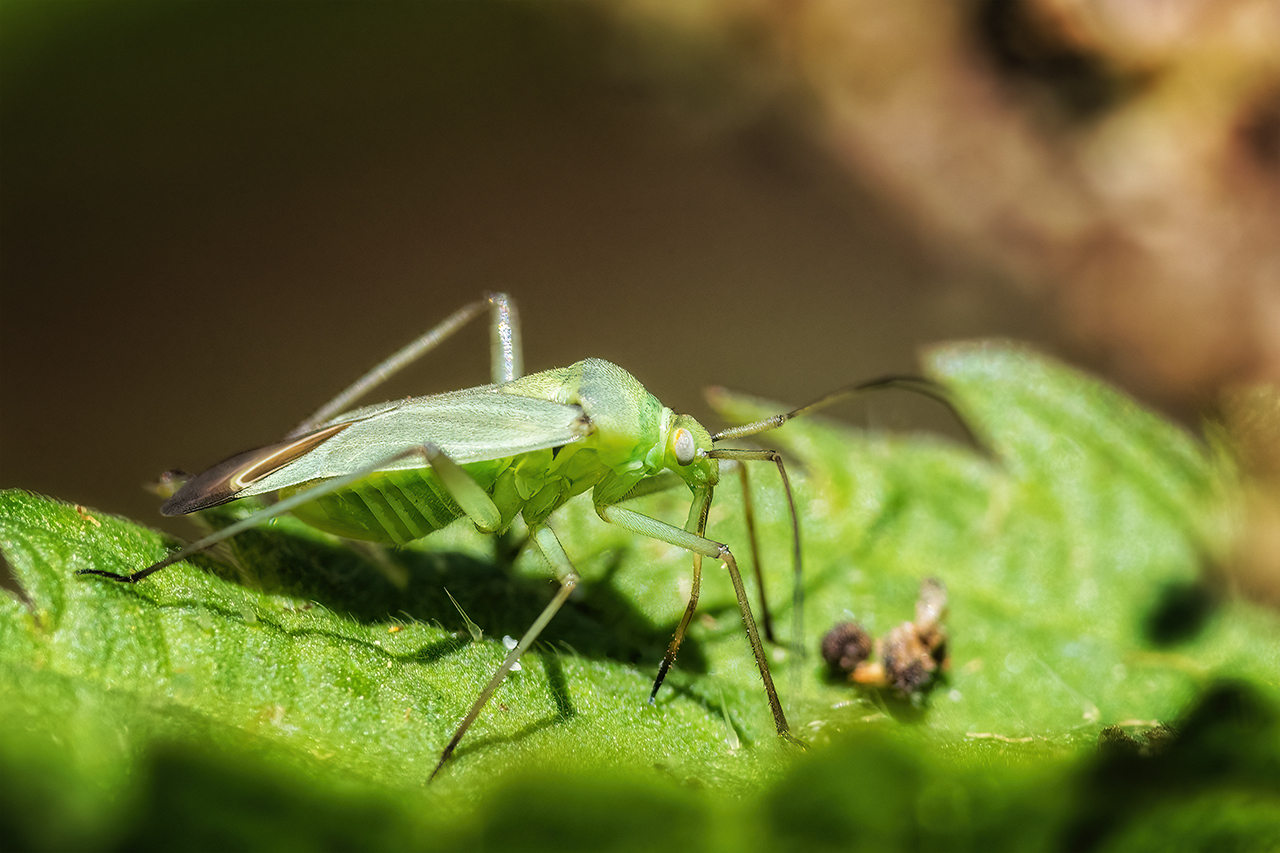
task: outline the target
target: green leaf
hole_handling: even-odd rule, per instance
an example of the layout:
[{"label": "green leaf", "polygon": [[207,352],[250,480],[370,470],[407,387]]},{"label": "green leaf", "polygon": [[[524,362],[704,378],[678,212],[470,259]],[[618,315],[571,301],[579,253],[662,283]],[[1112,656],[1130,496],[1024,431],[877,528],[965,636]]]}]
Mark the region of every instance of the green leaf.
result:
[{"label": "green leaf", "polygon": [[[172,542],[132,523],[17,491],[0,492],[0,547],[25,595],[0,597],[0,773],[4,820],[20,847],[128,847],[198,826],[207,846],[314,847],[321,834],[346,846],[436,846],[605,849],[597,834],[614,827],[618,849],[658,847],[664,838],[703,838],[701,847],[846,845],[858,825],[870,850],[927,843],[940,849],[1030,849],[1070,830],[1091,807],[1078,792],[1100,731],[1116,724],[1135,734],[1176,717],[1222,676],[1254,685],[1262,708],[1274,703],[1280,623],[1275,614],[1216,592],[1208,569],[1230,545],[1233,472],[1190,436],[1097,382],[1014,346],[982,343],[937,349],[927,362],[985,447],[856,430],[814,417],[759,438],[792,454],[805,557],[806,659],[774,646],[775,676],[794,730],[813,745],[806,755],[778,742],[725,574],[708,560],[699,615],[655,707],[646,703],[652,677],[689,594],[690,558],[678,550],[609,528],[582,498],[552,520],[585,582],[478,720],[436,784],[424,784],[454,726],[504,656],[503,635],[519,636],[555,591],[543,568],[512,539],[489,540],[460,525],[391,554],[358,548],[284,518],[237,537],[233,551],[178,564],[133,586],[74,574],[85,567],[127,573],[159,559]],[[911,618],[920,580],[932,575],[948,585],[951,670],[932,690],[907,698],[831,680],[812,651],[823,631],[852,614],[877,636]],[[763,466],[752,478],[770,599],[782,634],[790,624],[789,515],[774,471]],[[720,485],[708,530],[750,564],[736,476]],[[682,523],[688,498],[674,492],[641,499],[637,510]],[[722,394],[721,412],[743,422],[787,407]],[[327,816],[317,833],[280,833],[271,816],[300,823],[317,809]],[[1277,754],[1273,728],[1249,733],[1263,756]],[[1124,815],[1108,824],[1102,840],[1137,831]],[[862,791],[870,783],[876,797],[818,796],[813,788]],[[485,633],[473,642],[457,606]],[[1039,829],[1014,831],[1034,812]]]},{"label": "green leaf", "polygon": [[[860,439],[853,431],[812,418],[778,433],[775,441],[800,457],[810,475],[807,491],[820,496],[805,509],[809,607],[805,616],[820,628],[854,615],[878,634],[911,617],[918,584],[927,575],[943,579],[949,592],[952,669],[947,689],[932,697],[925,724],[932,734],[956,741],[979,735],[1067,744],[1078,734],[1093,739],[1101,724],[1172,719],[1212,676],[1227,673],[1270,681],[1276,668],[1275,615],[1236,601],[1217,607],[1204,575],[1228,541],[1227,476],[1194,439],[1109,388],[1017,348],[986,344],[955,346],[933,352],[927,362],[932,376],[945,385],[988,453],[938,440],[872,434]],[[1204,625],[1185,643],[1160,647],[1152,637],[1170,605],[1197,594],[1205,600]],[[721,410],[737,421],[777,412],[778,405],[726,396]],[[853,706],[827,718],[842,726],[871,709]]]}]

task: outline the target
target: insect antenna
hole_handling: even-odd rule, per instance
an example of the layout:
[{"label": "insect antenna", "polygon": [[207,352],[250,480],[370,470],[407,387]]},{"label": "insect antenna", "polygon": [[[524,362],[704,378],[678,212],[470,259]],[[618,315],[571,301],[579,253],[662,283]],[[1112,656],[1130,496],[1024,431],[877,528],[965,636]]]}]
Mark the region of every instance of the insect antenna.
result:
[{"label": "insect antenna", "polygon": [[893,389],[911,391],[939,402],[954,414],[971,442],[976,446],[985,450],[985,446],[973,433],[944,386],[926,377],[905,374],[901,375],[890,375],[840,388],[791,411],[747,424],[728,428],[712,435],[713,442],[750,436],[778,428],[797,416],[814,412],[840,401],[866,392]]}]

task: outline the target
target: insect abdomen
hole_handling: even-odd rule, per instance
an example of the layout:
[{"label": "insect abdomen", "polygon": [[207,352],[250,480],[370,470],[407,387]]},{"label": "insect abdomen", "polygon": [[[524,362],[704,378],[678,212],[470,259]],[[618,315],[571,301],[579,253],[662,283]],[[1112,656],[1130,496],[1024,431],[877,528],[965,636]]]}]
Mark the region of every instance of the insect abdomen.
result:
[{"label": "insect abdomen", "polygon": [[[307,524],[344,537],[400,545],[422,538],[462,517],[464,513],[437,476],[428,468],[379,472],[296,508],[293,513]],[[506,458],[466,463],[462,467],[489,494],[500,512],[502,530],[522,511],[527,522],[539,523],[569,498],[592,487],[604,472],[593,449],[586,444],[566,447],[558,454],[548,449]],[[282,497],[309,488],[313,482],[281,491]]]},{"label": "insect abdomen", "polygon": [[[427,468],[375,473],[345,488],[318,498],[295,509],[294,514],[309,525],[345,537],[401,545],[423,537],[446,526],[464,515],[435,474]],[[481,464],[467,466],[470,474],[488,491],[501,465]]]}]

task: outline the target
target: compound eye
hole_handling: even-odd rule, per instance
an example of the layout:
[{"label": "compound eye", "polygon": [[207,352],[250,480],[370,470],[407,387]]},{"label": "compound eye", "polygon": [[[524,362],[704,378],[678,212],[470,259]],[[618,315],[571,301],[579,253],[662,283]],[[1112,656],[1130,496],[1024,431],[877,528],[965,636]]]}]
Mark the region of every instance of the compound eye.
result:
[{"label": "compound eye", "polygon": [[676,460],[680,466],[686,466],[692,463],[696,456],[696,443],[690,431],[684,428],[679,428],[674,432],[673,443],[673,448]]}]

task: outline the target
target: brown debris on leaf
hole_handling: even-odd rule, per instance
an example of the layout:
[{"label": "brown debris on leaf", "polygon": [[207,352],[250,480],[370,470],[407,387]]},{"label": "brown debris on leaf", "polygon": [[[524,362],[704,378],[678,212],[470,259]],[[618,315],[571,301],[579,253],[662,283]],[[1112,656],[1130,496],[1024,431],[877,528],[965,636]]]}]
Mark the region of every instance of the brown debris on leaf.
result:
[{"label": "brown debris on leaf", "polygon": [[[941,623],[946,611],[947,598],[945,587],[938,579],[928,578],[922,582],[914,621],[903,623],[890,630],[883,640],[875,641],[865,629],[853,622],[839,623],[822,639],[821,650],[833,676],[846,678],[852,682],[870,687],[891,688],[900,695],[907,697],[921,693],[933,684],[939,672],[948,668],[947,635]],[[873,650],[878,662],[871,659]]]},{"label": "brown debris on leaf", "polygon": [[874,646],[874,641],[870,634],[861,626],[853,622],[844,622],[836,625],[822,639],[820,648],[822,657],[827,663],[832,676],[849,676],[870,657]]},{"label": "brown debris on leaf", "polygon": [[1099,733],[1098,748],[1100,753],[1111,757],[1124,756],[1147,758],[1163,754],[1176,737],[1177,733],[1171,726],[1162,723],[1156,724],[1142,732],[1131,735],[1120,725],[1113,725],[1106,727]]}]

